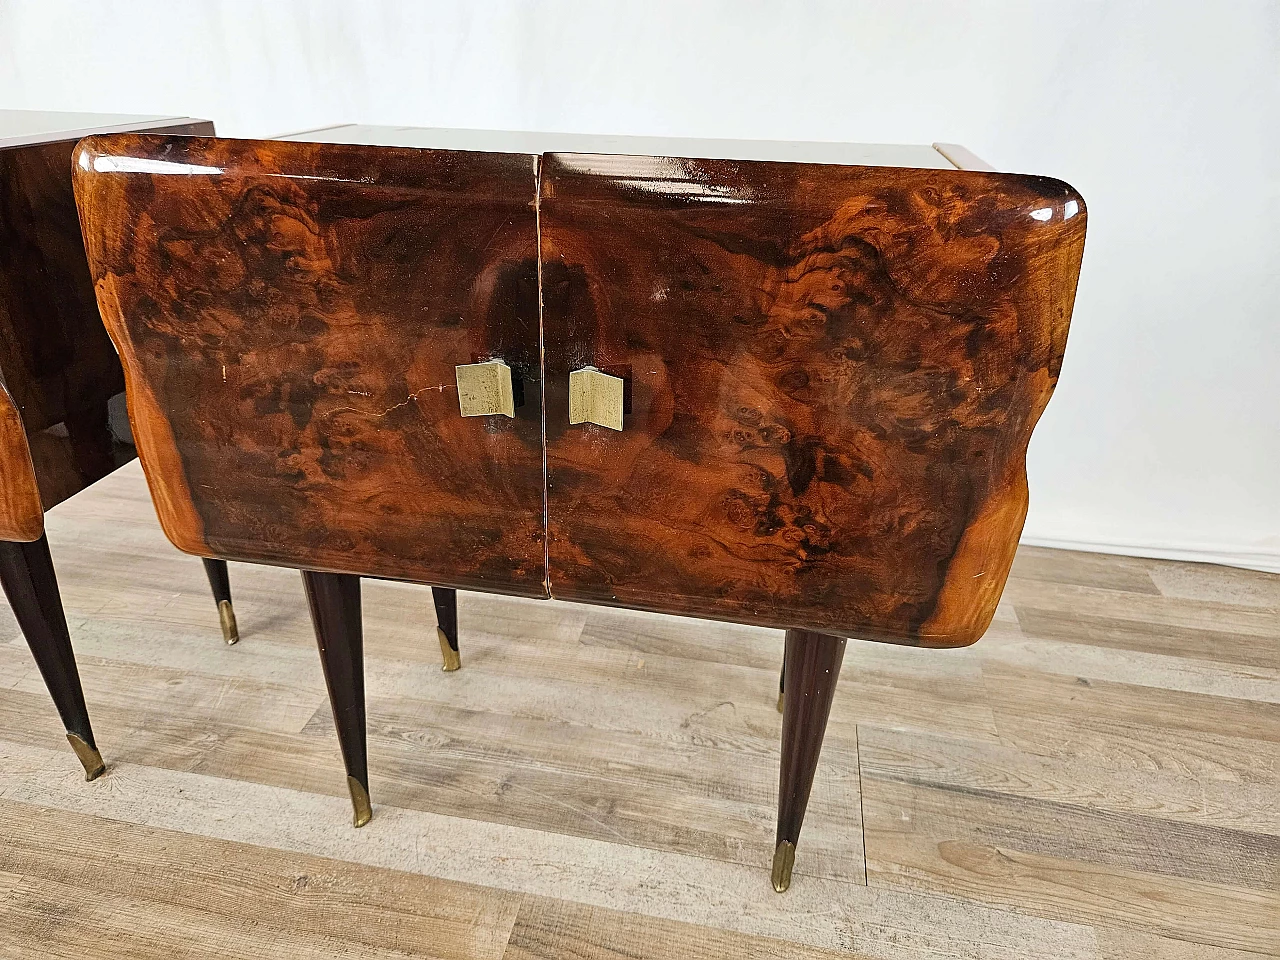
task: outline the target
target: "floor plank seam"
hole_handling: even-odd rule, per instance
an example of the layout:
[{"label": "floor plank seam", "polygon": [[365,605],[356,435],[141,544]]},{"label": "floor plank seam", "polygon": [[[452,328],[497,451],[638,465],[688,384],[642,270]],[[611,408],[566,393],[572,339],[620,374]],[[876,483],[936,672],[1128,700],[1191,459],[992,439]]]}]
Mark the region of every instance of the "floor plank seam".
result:
[{"label": "floor plank seam", "polygon": [[860,724],[854,724],[855,751],[857,766],[859,797],[859,812],[861,836],[861,842],[864,865],[864,884],[869,887],[869,871],[868,867],[866,822],[864,808],[864,800],[865,794],[860,742]]}]

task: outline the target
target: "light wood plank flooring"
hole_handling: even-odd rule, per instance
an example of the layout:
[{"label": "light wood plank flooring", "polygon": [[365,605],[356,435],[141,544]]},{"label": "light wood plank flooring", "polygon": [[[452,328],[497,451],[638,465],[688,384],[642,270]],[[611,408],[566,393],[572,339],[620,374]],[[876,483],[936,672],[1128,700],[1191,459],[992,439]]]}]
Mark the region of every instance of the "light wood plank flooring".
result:
[{"label": "light wood plank flooring", "polygon": [[355,831],[299,576],[290,570],[231,565],[242,643],[225,648],[199,561],[176,553],[160,533],[136,463],[52,511],[48,531],[95,730],[110,772],[86,784],[12,616],[0,606],[0,957],[64,957],[809,958],[1233,958],[1280,953],[1280,577],[1221,568],[1027,548],[1021,551],[993,628],[974,648],[935,651],[850,643],[789,893],[770,889],[780,718],[774,704],[783,637],[776,631],[565,604],[460,594],[463,670],[441,673],[429,590],[371,581],[364,586],[373,823]]}]

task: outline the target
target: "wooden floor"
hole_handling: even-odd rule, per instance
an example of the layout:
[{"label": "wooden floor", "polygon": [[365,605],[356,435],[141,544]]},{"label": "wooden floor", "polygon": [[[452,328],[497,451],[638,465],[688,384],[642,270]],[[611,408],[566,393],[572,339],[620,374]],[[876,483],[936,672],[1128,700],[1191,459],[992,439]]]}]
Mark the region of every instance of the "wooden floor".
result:
[{"label": "wooden floor", "polygon": [[106,775],[86,784],[12,616],[0,607],[0,957],[643,957],[1222,958],[1280,952],[1280,577],[1204,566],[1024,548],[988,636],[967,650],[933,651],[850,643],[789,893],[778,896],[770,886],[780,721],[775,705],[780,632],[564,604],[461,594],[462,671],[441,673],[429,590],[367,581],[364,598],[373,823],[355,831],[299,576],[291,571],[232,565],[242,643],[225,648],[200,564],[163,540],[136,463],[52,511],[47,526]]}]

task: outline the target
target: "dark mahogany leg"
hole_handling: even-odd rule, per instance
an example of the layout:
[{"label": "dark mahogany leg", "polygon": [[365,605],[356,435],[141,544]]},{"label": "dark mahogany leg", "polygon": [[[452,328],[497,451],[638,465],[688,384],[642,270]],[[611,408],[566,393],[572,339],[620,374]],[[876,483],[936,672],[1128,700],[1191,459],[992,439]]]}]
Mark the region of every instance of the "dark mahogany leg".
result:
[{"label": "dark mahogany leg", "polygon": [[845,639],[809,631],[793,629],[787,631],[784,664],[786,682],[782,736],[782,749],[777,840],[772,872],[772,884],[778,893],[784,892],[790,884],[796,846],[807,806],[846,643]]},{"label": "dark mahogany leg", "polygon": [[353,806],[354,825],[359,828],[370,820],[372,814],[368,788],[360,578],[354,575],[302,571],[303,578],[344,762]]},{"label": "dark mahogany leg", "polygon": [[432,594],[438,623],[437,630],[443,661],[442,669],[447,672],[456,671],[461,667],[457,627],[457,590],[449,588],[432,587]]},{"label": "dark mahogany leg", "polygon": [[103,773],[105,766],[97,749],[89,720],[46,537],[31,542],[0,541],[0,581],[60,715],[70,743],[84,767],[87,780],[93,780]]},{"label": "dark mahogany leg", "polygon": [[239,641],[238,627],[232,603],[228,567],[225,561],[207,558],[202,560],[207,577],[209,581],[218,611],[224,640],[229,646]]}]

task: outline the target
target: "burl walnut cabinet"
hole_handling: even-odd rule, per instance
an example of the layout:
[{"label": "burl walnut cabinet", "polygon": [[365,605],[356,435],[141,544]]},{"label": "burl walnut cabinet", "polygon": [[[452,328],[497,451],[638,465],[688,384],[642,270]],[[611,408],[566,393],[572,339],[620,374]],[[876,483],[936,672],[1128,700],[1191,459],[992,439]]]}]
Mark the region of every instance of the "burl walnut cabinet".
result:
[{"label": "burl walnut cabinet", "polygon": [[99,304],[125,365],[134,436],[165,531],[186,552],[302,568],[359,824],[368,818],[358,576],[371,574],[457,588],[616,605],[785,628],[783,751],[774,887],[786,889],[846,637],[949,648],[975,642],[989,625],[1008,573],[1027,506],[1025,448],[1061,367],[1085,235],[1084,201],[1060,180],[992,172],[961,148],[683,142],[345,127],[269,142],[150,136],[91,137],[77,150],[75,183]]},{"label": "burl walnut cabinet", "polygon": [[[92,780],[104,769],[89,722],[44,529],[44,511],[106,475],[134,456],[130,447],[114,442],[109,423],[108,402],[125,388],[120,362],[100,319],[80,231],[71,178],[71,157],[78,139],[95,132],[128,131],[175,134],[214,133],[211,123],[183,118],[16,111],[0,110],[0,581],[64,723],[69,740]],[[224,560],[206,561],[227,640],[235,640],[235,625],[230,600]]]}]

